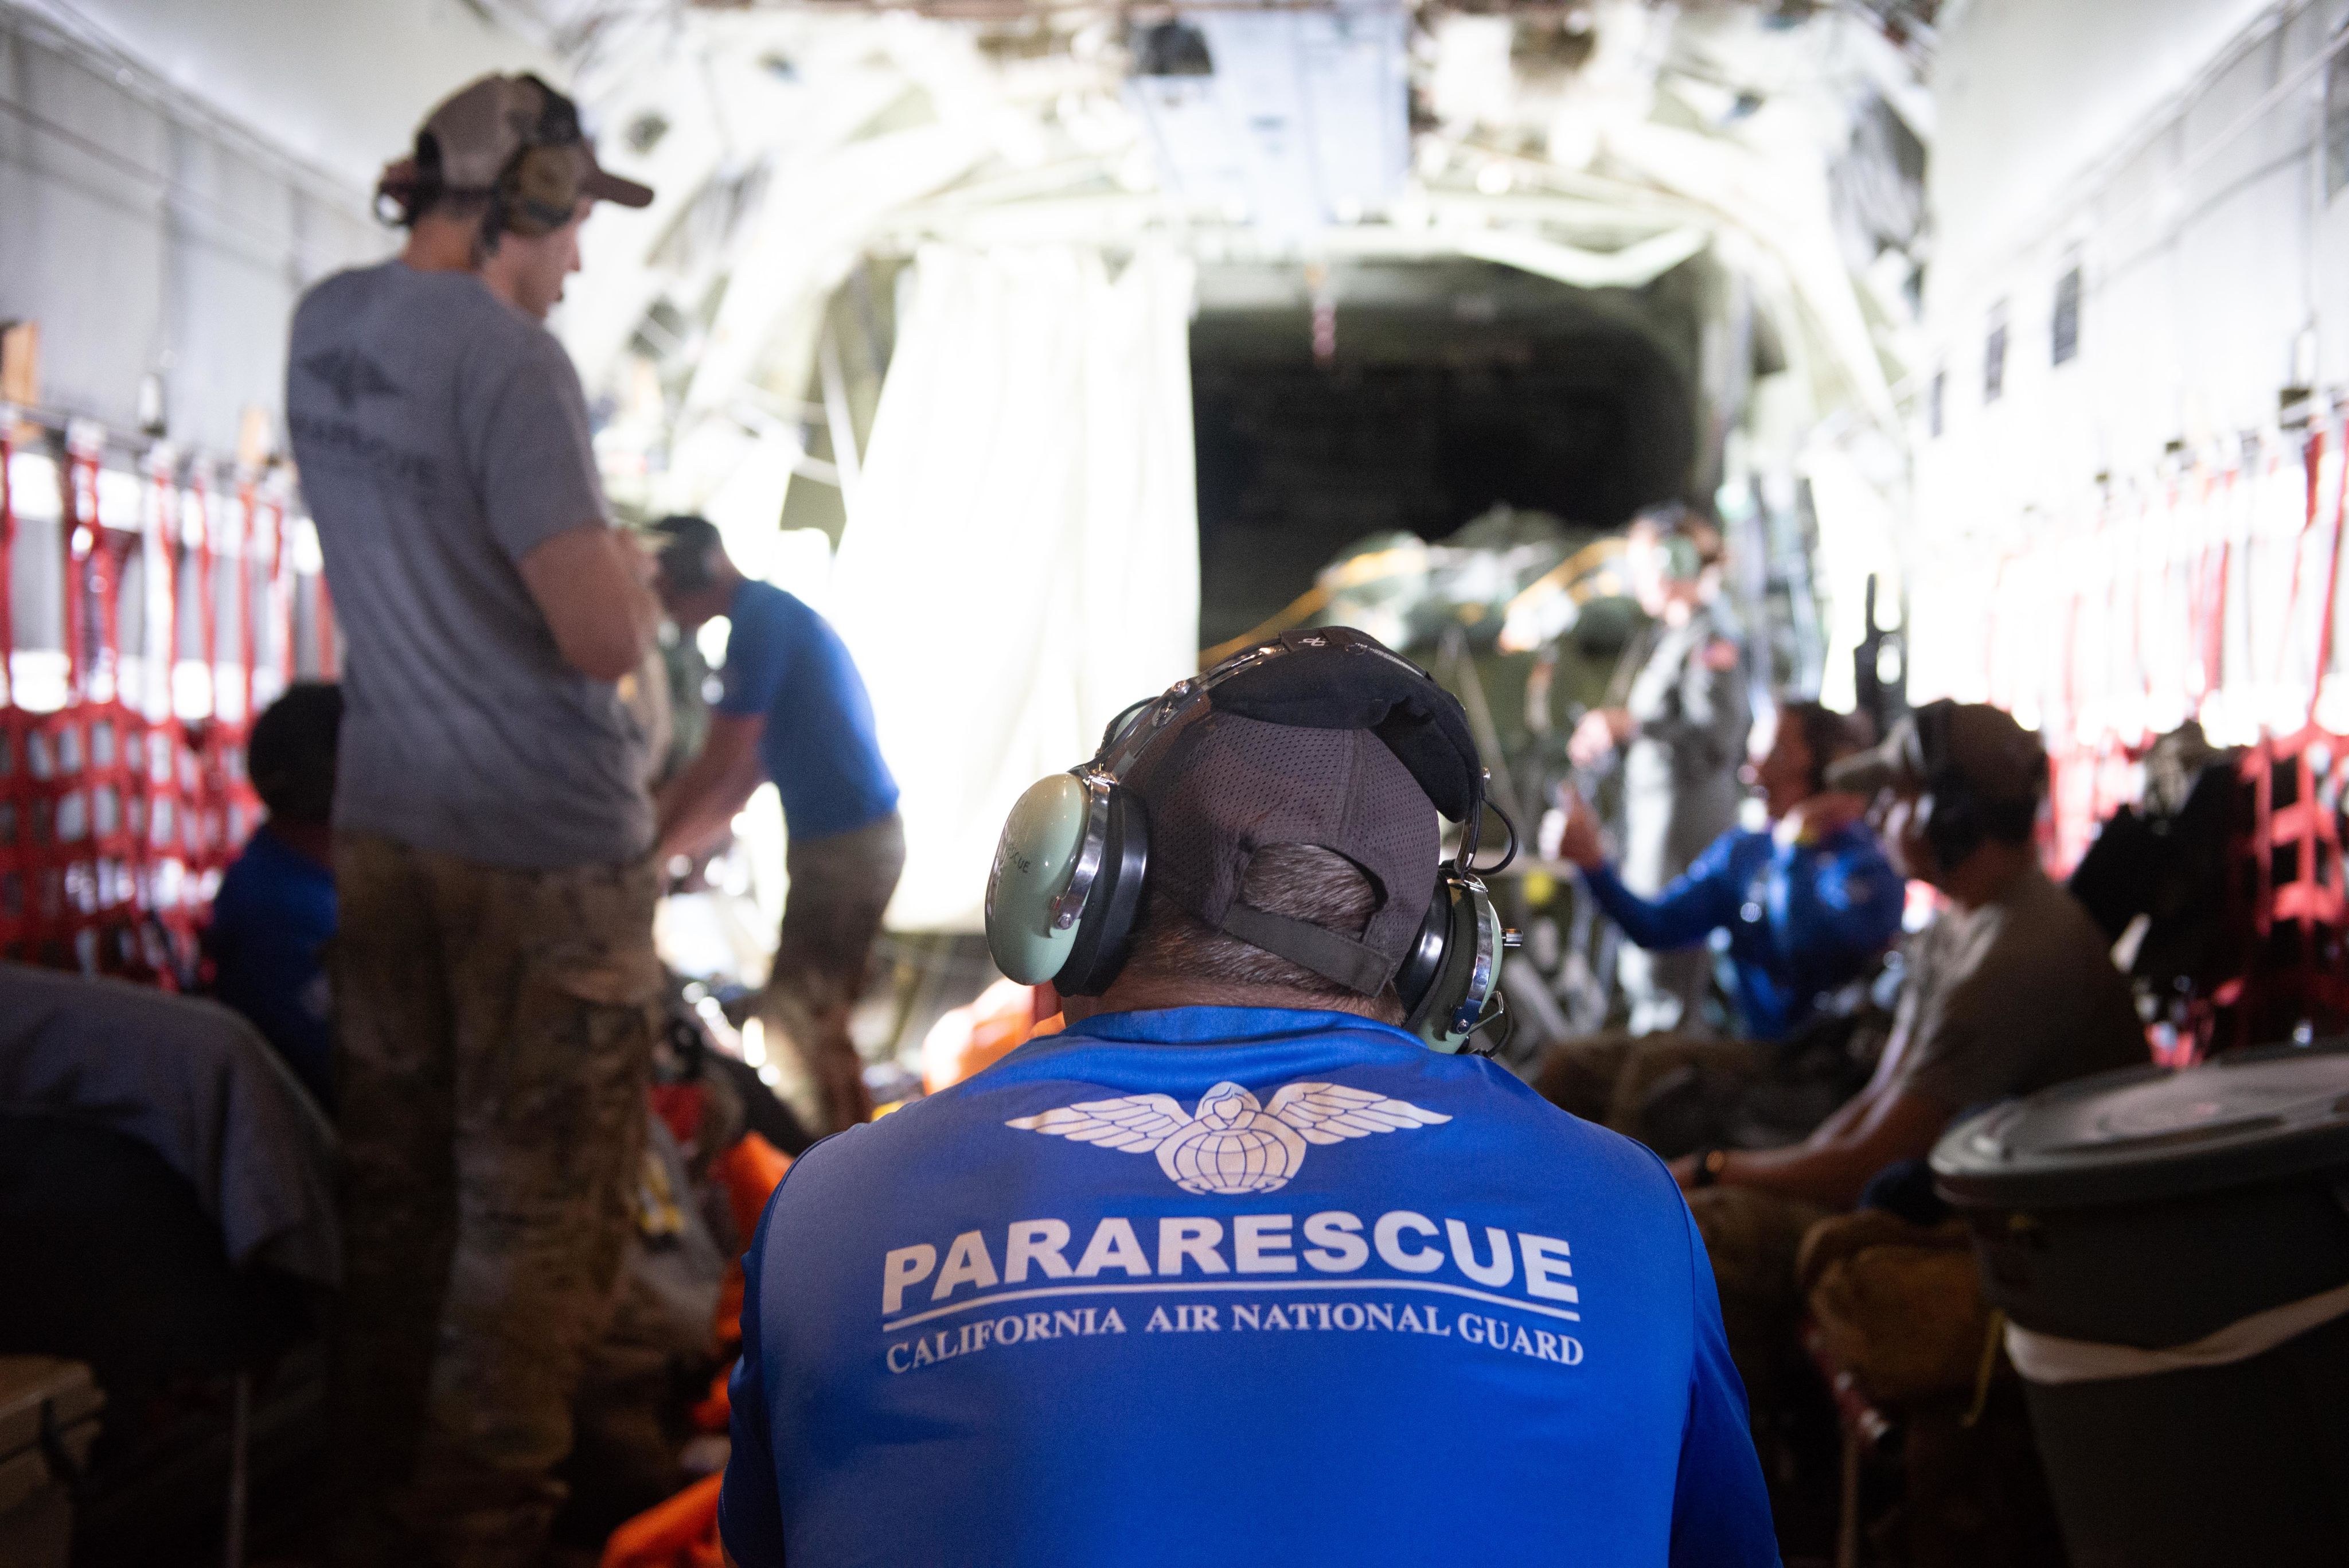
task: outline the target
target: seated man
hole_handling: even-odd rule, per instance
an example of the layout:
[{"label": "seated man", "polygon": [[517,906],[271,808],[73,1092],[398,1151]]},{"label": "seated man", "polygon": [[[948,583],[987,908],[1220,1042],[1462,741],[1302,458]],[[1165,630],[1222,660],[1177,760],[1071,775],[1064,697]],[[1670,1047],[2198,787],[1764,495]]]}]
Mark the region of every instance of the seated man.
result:
[{"label": "seated man", "polygon": [[330,997],[323,954],[337,926],[330,824],[344,697],[337,683],[303,682],[291,686],[256,722],[247,746],[248,774],[269,815],[225,873],[215,897],[207,942],[216,966],[215,994],[254,1023],[323,1107],[332,1111]]},{"label": "seated man", "polygon": [[[1439,810],[1468,812],[1480,777],[1459,705],[1366,637],[1324,629],[1282,639],[1282,652],[1133,722],[1112,739],[1124,815],[1147,811],[1146,862],[1121,826],[1079,926],[1128,910],[1130,939],[1077,930],[1057,973],[1069,1024],[958,1085],[810,1149],[772,1199],[750,1257],[721,1520],[725,1543],[742,1568],[860,1562],[1050,1564],[1775,1563],[1770,1521],[1701,1249],[1661,1161],[1623,1139],[1561,1115],[1488,1061],[1434,1052],[1409,1032],[1396,981],[1437,886]],[[1031,877],[1030,914],[1068,882],[1015,819],[998,858],[999,881]],[[1056,941],[1049,911],[996,949],[1017,958]]]},{"label": "seated man", "polygon": [[795,596],[745,577],[727,556],[715,526],[698,516],[671,516],[654,525],[668,541],[659,555],[658,591],[668,616],[688,631],[721,614],[730,626],[719,699],[703,749],[656,796],[661,857],[698,852],[720,840],[762,777],[780,792],[788,832],[788,892],[774,962],[759,1010],[769,1029],[790,1038],[813,1083],[793,1107],[822,1134],[868,1119],[873,1108],[847,1025],[905,854],[896,784],[879,752],[869,698],[849,653],[828,623]]},{"label": "seated man", "polygon": [[1557,1105],[1673,1154],[1708,1143],[1766,1141],[1806,1132],[1850,1093],[1853,1020],[1822,1016],[1821,997],[1864,973],[1898,933],[1906,888],[1862,819],[1866,799],[1824,789],[1824,769],[1856,748],[1851,721],[1814,702],[1789,702],[1754,724],[1744,781],[1761,792],[1771,830],[1729,829],[1653,903],[1629,891],[1604,857],[1595,815],[1577,795],[1562,793],[1563,808],[1547,815],[1540,832],[1546,856],[1577,863],[1594,898],[1638,945],[1660,948],[1693,945],[1727,928],[1742,1039],[1615,1031],[1560,1044],[1544,1063],[1536,1085]]},{"label": "seated man", "polygon": [[1563,810],[1543,826],[1558,836],[1550,855],[1575,863],[1595,899],[1634,943],[1657,952],[1698,945],[1720,929],[1727,929],[1741,1033],[1751,1040],[1779,1040],[1808,1019],[1820,997],[1861,974],[1899,932],[1905,887],[1862,817],[1867,801],[1825,788],[1826,769],[1856,748],[1847,719],[1814,701],[1788,702],[1755,722],[1744,782],[1760,792],[1771,826],[1763,830],[1731,827],[1652,902],[1629,890],[1604,855],[1595,812],[1571,791],[1561,794]]},{"label": "seated man", "polygon": [[2041,871],[2032,840],[2047,771],[2039,742],[2000,709],[1943,700],[1919,708],[1879,747],[1828,767],[1833,788],[1875,793],[1895,865],[1944,894],[1949,906],[1907,946],[1907,972],[1889,1040],[1868,1085],[1799,1145],[1759,1151],[1701,1150],[1674,1163],[1713,1262],[1731,1341],[1759,1413],[1770,1404],[1795,1355],[1795,1252],[1812,1223],[1855,1204],[1868,1180],[1890,1164],[1923,1157],[1961,1111],[2096,1072],[2145,1063],[2147,1049],[2127,981],[2112,964],[2105,938],[2081,906]]}]

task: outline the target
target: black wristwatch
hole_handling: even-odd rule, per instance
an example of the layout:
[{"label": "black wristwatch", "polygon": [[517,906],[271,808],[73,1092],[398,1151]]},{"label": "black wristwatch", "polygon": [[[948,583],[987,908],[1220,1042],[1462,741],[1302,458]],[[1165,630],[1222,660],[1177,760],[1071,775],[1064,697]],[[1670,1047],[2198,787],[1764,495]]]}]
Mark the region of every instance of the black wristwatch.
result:
[{"label": "black wristwatch", "polygon": [[1715,1185],[1724,1172],[1730,1150],[1716,1147],[1697,1151],[1692,1182],[1694,1188],[1704,1188]]}]

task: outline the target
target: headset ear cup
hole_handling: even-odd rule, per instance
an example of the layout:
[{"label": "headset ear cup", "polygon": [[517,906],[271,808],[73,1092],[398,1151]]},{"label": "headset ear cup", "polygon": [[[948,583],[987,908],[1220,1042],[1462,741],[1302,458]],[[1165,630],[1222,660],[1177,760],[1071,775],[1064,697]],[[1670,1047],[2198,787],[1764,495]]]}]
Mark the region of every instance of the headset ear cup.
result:
[{"label": "headset ear cup", "polygon": [[999,971],[1019,982],[1031,984],[1052,980],[1065,968],[1077,932],[1058,927],[1053,911],[1063,889],[1070,886],[1089,832],[1091,800],[1085,785],[1071,774],[1054,774],[1030,786],[1016,803],[1000,835],[985,898],[985,923],[990,954]]},{"label": "headset ear cup", "polygon": [[525,238],[542,237],[569,222],[576,209],[578,195],[578,160],[570,147],[533,147],[527,149],[513,161],[499,185],[505,229]]},{"label": "headset ear cup", "polygon": [[1986,827],[1963,782],[1953,778],[1936,779],[1923,797],[1923,834],[1942,871],[1951,871],[1965,861],[1987,836]]},{"label": "headset ear cup", "polygon": [[1102,863],[1078,919],[1075,941],[1054,986],[1064,994],[1097,997],[1113,984],[1129,954],[1132,935],[1142,911],[1146,883],[1150,836],[1147,807],[1139,795],[1121,785],[1111,787]]},{"label": "headset ear cup", "polygon": [[[1440,885],[1430,924],[1440,909],[1444,931],[1432,978],[1415,1002],[1407,1002],[1406,1028],[1436,1052],[1457,1053],[1464,1047],[1498,987],[1503,936],[1498,914],[1480,881],[1469,874],[1451,872]],[[1430,933],[1425,925],[1407,965],[1419,959]],[[1459,1016],[1464,1012],[1470,1015],[1464,1024]]]},{"label": "headset ear cup", "polygon": [[1407,1015],[1403,1027],[1415,1033],[1431,1011],[1433,985],[1442,971],[1452,929],[1453,885],[1449,877],[1440,872],[1425,915],[1392,984]]}]

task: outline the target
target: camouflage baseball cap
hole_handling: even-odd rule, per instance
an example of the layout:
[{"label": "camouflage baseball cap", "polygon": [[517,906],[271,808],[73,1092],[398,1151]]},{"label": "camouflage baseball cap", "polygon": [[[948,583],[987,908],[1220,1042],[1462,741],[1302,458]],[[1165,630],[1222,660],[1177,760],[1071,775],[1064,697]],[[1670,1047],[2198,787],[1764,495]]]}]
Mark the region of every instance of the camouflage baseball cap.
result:
[{"label": "camouflage baseball cap", "polygon": [[2039,739],[2004,711],[1994,706],[1941,699],[1925,704],[1900,719],[1879,745],[1829,764],[1824,774],[1829,788],[1869,794],[1884,788],[1924,790],[1940,775],[1954,772],[1986,804],[2034,804],[2045,787],[2046,758]]},{"label": "camouflage baseball cap", "polygon": [[655,196],[650,187],[611,174],[597,163],[592,143],[584,133],[576,104],[533,75],[489,75],[476,79],[435,107],[419,129],[419,135],[429,134],[438,144],[442,181],[450,191],[482,193],[493,190],[509,164],[527,147],[571,147],[578,162],[577,190],[582,196],[641,209]]}]

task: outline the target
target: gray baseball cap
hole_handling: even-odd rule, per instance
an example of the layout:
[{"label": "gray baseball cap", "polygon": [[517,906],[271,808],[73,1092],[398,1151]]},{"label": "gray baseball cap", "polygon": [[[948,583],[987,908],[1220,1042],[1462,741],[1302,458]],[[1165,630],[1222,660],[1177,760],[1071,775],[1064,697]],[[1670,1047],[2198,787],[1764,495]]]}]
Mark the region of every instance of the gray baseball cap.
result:
[{"label": "gray baseball cap", "polygon": [[1994,706],[1940,699],[1925,704],[1900,719],[1880,744],[1827,765],[1824,779],[1831,789],[1869,794],[1887,788],[1924,791],[1937,776],[1955,772],[1984,804],[2034,804],[2045,788],[2047,763],[2040,740],[2004,711]]},{"label": "gray baseball cap", "polygon": [[584,134],[576,104],[533,75],[489,75],[476,79],[445,99],[429,114],[419,131],[431,135],[439,146],[442,181],[452,192],[484,192],[492,190],[512,161],[528,146],[570,146],[578,163],[577,188],[581,195],[638,209],[649,204],[655,195],[651,188],[610,173],[597,163],[591,140]]}]

